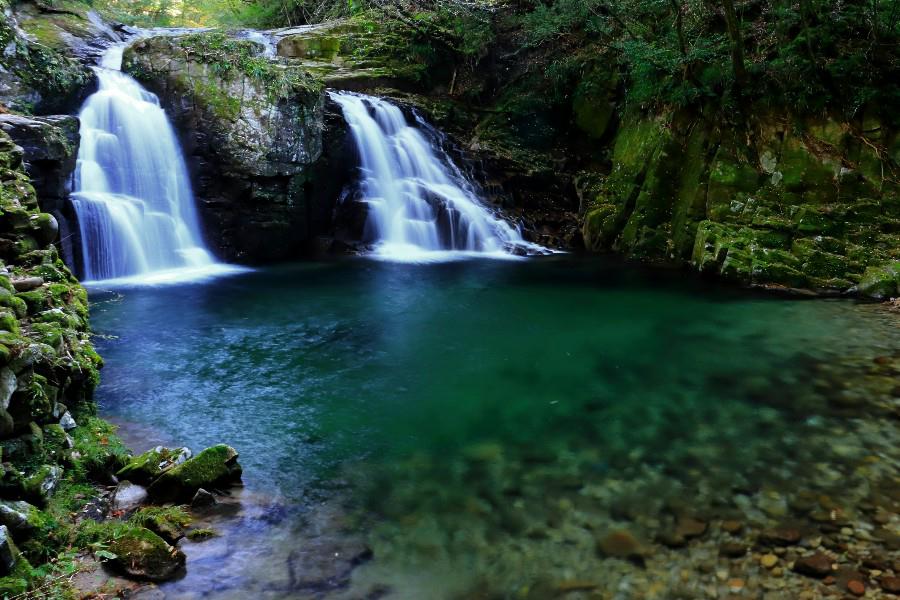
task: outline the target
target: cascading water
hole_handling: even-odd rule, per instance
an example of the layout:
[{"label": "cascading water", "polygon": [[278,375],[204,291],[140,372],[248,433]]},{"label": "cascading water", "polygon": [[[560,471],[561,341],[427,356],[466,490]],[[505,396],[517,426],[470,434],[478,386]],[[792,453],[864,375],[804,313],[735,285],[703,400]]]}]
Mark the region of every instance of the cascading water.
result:
[{"label": "cascading water", "polygon": [[124,45],[116,45],[108,50],[96,72],[100,88],[87,99],[80,112],[81,136],[72,201],[79,224],[83,262],[83,279],[90,281],[127,278],[135,281],[153,282],[207,275],[222,269],[213,259],[201,240],[194,200],[184,160],[173,129],[157,98],[120,70]]},{"label": "cascading water", "polygon": [[524,241],[519,232],[502,219],[491,213],[479,200],[474,186],[463,174],[439,144],[430,142],[422,131],[432,134],[435,139],[440,137],[421,119],[412,127],[400,109],[386,100],[345,92],[333,92],[329,95],[341,108],[353,135],[360,158],[362,177],[360,185],[363,201],[368,204],[367,237],[377,240],[376,255],[395,260],[417,260],[447,256],[461,252],[509,258],[514,254],[547,252],[541,247]]}]

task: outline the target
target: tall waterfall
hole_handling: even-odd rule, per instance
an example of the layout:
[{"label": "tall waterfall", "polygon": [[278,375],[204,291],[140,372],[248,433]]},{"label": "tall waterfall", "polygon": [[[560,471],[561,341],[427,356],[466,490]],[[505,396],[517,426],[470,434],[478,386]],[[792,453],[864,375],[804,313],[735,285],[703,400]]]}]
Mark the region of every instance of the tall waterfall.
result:
[{"label": "tall waterfall", "polygon": [[498,256],[510,256],[514,253],[544,251],[541,247],[525,242],[517,230],[491,212],[479,201],[475,188],[436,141],[440,136],[421,119],[412,127],[398,107],[381,99],[344,92],[331,92],[331,97],[340,106],[352,132],[361,162],[361,191],[368,208],[367,237],[377,240],[376,254],[395,260],[417,260],[446,256],[448,252],[464,252]]},{"label": "tall waterfall", "polygon": [[203,275],[220,268],[201,241],[195,204],[183,156],[173,129],[156,97],[120,71],[123,45],[111,47],[96,70],[100,88],[86,100],[79,115],[81,137],[72,200],[79,224],[83,262],[83,279],[90,281],[126,278],[136,281],[154,282]]}]

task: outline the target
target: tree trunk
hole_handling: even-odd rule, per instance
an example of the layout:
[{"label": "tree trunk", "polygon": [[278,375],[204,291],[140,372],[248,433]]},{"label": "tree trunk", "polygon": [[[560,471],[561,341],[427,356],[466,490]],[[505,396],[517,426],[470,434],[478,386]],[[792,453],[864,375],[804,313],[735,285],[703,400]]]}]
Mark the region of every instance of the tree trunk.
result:
[{"label": "tree trunk", "polygon": [[732,64],[736,85],[739,90],[745,87],[747,80],[747,76],[744,57],[744,41],[733,0],[722,0],[726,25],[731,44],[731,54]]}]

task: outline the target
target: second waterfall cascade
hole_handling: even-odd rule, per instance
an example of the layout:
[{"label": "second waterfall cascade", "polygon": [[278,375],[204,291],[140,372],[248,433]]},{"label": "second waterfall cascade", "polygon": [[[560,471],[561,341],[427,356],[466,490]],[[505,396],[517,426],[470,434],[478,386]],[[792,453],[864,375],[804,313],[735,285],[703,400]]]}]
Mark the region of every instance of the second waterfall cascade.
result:
[{"label": "second waterfall cascade", "polygon": [[141,284],[200,277],[228,270],[228,266],[217,263],[202,242],[194,199],[184,159],[173,128],[155,96],[119,70],[124,45],[110,47],[96,71],[100,88],[86,100],[80,112],[81,136],[72,200],[78,220],[81,239],[83,278],[86,282],[125,278]]},{"label": "second waterfall cascade", "polygon": [[430,260],[464,253],[482,256],[510,257],[516,254],[545,253],[546,249],[525,241],[517,230],[482,204],[474,187],[439,144],[428,139],[422,131],[438,136],[423,120],[411,126],[400,108],[382,99],[346,92],[331,92],[331,97],[341,108],[352,133],[360,159],[361,177],[360,190],[368,209],[366,238],[375,241],[376,255],[392,260]]}]

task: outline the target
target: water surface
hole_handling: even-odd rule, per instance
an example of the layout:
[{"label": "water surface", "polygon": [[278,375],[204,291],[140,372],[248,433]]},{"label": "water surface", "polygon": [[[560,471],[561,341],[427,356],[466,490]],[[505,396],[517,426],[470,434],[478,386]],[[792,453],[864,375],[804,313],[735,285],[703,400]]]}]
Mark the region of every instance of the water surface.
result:
[{"label": "water surface", "polygon": [[[842,300],[788,300],[717,288],[673,272],[646,272],[601,261],[548,257],[519,262],[478,260],[419,265],[357,259],[262,270],[195,285],[93,291],[93,322],[106,365],[98,397],[103,415],[124,424],[124,432],[136,445],[184,444],[196,449],[224,441],[240,450],[246,488],[225,537],[189,548],[189,577],[163,589],[198,597],[244,597],[251,592],[270,598],[345,597],[445,598],[512,593],[546,571],[551,578],[579,578],[596,571],[595,532],[624,519],[634,528],[652,528],[661,506],[679,499],[704,506],[734,506],[772,490],[789,489],[824,463],[824,476],[803,485],[828,487],[830,479],[852,473],[854,458],[867,452],[858,438],[836,439],[829,399],[843,370],[900,349],[895,320],[872,307]],[[639,515],[621,516],[615,507],[622,504]]]}]

